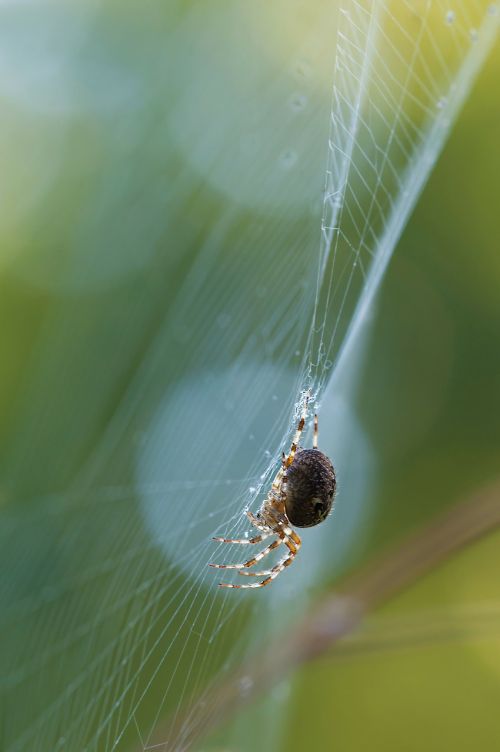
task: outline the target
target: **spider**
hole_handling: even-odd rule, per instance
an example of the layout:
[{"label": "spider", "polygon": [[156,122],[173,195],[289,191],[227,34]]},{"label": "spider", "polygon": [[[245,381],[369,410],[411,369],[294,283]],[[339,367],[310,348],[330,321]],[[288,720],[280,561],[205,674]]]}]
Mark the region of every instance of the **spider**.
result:
[{"label": "spider", "polygon": [[[299,440],[305,425],[308,400],[307,398],[287,457],[283,452],[281,466],[274,479],[271,487],[258,513],[254,515],[248,510],[246,514],[251,522],[261,533],[253,538],[235,539],[219,537],[212,538],[218,542],[245,545],[257,544],[274,535],[275,540],[246,562],[238,564],[210,564],[209,566],[220,569],[236,569],[240,575],[246,576],[265,577],[261,582],[246,584],[219,583],[219,587],[244,589],[264,587],[270,583],[286,568],[291,565],[301,546],[301,539],[290,525],[302,528],[314,526],[325,520],[332,508],[336,487],[335,470],[329,458],[318,449],[318,416],[314,416],[313,449],[300,449]],[[285,556],[273,567],[263,571],[248,571],[273,550],[283,543],[288,550]]]}]

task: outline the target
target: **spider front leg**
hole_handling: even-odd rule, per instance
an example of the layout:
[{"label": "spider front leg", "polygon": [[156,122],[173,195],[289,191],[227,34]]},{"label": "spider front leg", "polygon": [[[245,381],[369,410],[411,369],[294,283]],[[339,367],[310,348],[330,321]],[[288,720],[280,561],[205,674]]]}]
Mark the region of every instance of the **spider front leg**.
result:
[{"label": "spider front leg", "polygon": [[303,431],[308,412],[309,394],[305,399],[302,411],[301,416],[294,435],[289,454],[284,463],[284,469],[287,469],[292,463],[294,459],[299,443],[300,437]]},{"label": "spider front leg", "polygon": [[300,437],[303,431],[308,411],[309,396],[307,396],[304,403],[300,419],[296,429],[288,456],[287,457],[283,451],[281,466],[275,477],[272,486],[271,495],[276,498],[282,495],[282,486],[286,481],[286,471],[293,461],[299,444]]}]

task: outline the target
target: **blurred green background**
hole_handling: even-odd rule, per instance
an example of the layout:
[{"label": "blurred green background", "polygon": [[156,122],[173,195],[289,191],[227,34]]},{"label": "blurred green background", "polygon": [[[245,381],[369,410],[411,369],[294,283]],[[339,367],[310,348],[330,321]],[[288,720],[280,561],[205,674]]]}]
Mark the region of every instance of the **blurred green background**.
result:
[{"label": "blurred green background", "polygon": [[[2,749],[95,750],[143,748],[140,738],[284,626],[282,620],[299,617],[337,576],[365,561],[440,510],[497,478],[500,467],[500,255],[498,234],[500,98],[500,53],[497,47],[487,61],[402,237],[379,295],[352,408],[376,457],[376,473],[366,473],[366,507],[354,505],[353,515],[367,515],[348,525],[348,493],[340,497],[332,548],[349,547],[339,562],[329,548],[328,530],[306,579],[307,553],[297,567],[295,584],[266,601],[223,601],[205,574],[213,555],[208,538],[232,523],[265,468],[264,448],[277,449],[289,419],[300,373],[300,357],[290,343],[302,343],[308,329],[321,212],[316,205],[324,180],[335,9],[326,3],[199,9],[195,3],[124,3],[1,6],[2,184],[0,233],[0,654],[2,679]],[[500,701],[499,536],[495,533],[439,568],[372,618],[375,633],[384,636],[357,655],[331,653],[272,690],[197,749],[230,750],[495,750],[500,743],[496,710]],[[307,122],[297,120],[306,103],[295,95],[298,80],[307,79]],[[281,92],[289,120],[280,120],[273,108]],[[250,99],[239,81],[255,66]],[[325,448],[343,440],[323,424]],[[282,72],[283,59],[293,61],[292,86]],[[265,142],[253,136],[262,121],[270,123]],[[197,128],[207,113],[216,119],[217,128]],[[241,54],[242,28],[253,40]],[[348,447],[356,471],[356,442]],[[208,77],[223,72],[211,90]]]}]

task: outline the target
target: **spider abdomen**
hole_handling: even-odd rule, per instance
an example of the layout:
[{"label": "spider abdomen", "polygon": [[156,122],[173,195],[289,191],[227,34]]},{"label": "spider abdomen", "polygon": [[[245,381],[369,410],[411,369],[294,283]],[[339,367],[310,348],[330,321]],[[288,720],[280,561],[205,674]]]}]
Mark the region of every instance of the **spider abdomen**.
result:
[{"label": "spider abdomen", "polygon": [[327,456],[317,449],[308,449],[298,450],[292,463],[286,473],[285,509],[289,522],[296,527],[309,527],[320,523],[327,517],[331,509],[335,495],[336,485],[335,471],[331,462]]}]

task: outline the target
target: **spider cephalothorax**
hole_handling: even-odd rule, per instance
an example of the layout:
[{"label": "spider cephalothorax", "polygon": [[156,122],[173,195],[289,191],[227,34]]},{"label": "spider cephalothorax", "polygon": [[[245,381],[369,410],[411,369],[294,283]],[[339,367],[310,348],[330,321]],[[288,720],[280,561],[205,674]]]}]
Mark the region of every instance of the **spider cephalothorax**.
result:
[{"label": "spider cephalothorax", "polygon": [[[275,540],[252,558],[241,564],[209,564],[213,567],[223,569],[236,569],[240,575],[262,577],[266,578],[260,582],[241,585],[220,582],[220,587],[235,588],[258,588],[268,584],[292,563],[301,545],[301,539],[290,526],[309,527],[319,524],[328,516],[333,504],[336,487],[336,478],[334,468],[329,458],[317,448],[318,436],[318,418],[314,415],[314,436],[312,449],[302,449],[297,445],[305,425],[308,401],[306,396],[302,412],[288,456],[283,455],[281,466],[257,515],[247,512],[250,521],[262,533],[256,537],[243,539],[213,538],[219,542],[246,545],[257,544],[271,536],[275,536]],[[282,543],[288,548],[287,554],[273,567],[264,571],[247,571]]]}]

